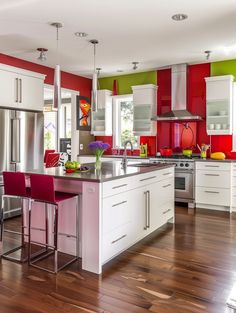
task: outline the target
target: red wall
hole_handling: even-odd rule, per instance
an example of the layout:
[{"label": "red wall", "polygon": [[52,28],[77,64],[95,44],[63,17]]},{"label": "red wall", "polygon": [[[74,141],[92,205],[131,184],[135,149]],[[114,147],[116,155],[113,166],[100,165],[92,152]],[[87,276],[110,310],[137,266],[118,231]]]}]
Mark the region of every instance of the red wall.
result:
[{"label": "red wall", "polygon": [[[53,85],[54,77],[54,69],[49,67],[30,62],[20,59],[3,54],[0,53],[0,63],[6,64],[9,65],[28,70],[40,73],[46,75],[45,83]],[[89,97],[91,96],[92,81],[90,79],[78,76],[70,73],[65,72],[61,72],[61,86],[64,88],[75,90],[80,92],[81,95]]]}]

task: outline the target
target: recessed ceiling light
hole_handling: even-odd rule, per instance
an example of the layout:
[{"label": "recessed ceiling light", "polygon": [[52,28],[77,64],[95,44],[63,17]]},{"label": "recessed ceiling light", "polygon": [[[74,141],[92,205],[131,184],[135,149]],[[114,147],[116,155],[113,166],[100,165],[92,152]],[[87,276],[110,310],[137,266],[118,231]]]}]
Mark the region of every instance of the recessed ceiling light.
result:
[{"label": "recessed ceiling light", "polygon": [[118,69],[117,72],[120,73],[124,71],[122,69]]},{"label": "recessed ceiling light", "polygon": [[206,56],[206,60],[209,60],[210,58],[210,56],[212,52],[211,50],[208,50],[204,51],[204,52]]},{"label": "recessed ceiling light", "polygon": [[133,70],[136,70],[138,67],[139,62],[135,61],[132,62],[133,68]]},{"label": "recessed ceiling light", "polygon": [[188,15],[180,13],[178,14],[176,14],[172,16],[172,19],[175,21],[182,21],[188,18]]},{"label": "recessed ceiling light", "polygon": [[83,38],[83,37],[87,37],[89,35],[87,33],[83,32],[75,32],[75,36]]}]

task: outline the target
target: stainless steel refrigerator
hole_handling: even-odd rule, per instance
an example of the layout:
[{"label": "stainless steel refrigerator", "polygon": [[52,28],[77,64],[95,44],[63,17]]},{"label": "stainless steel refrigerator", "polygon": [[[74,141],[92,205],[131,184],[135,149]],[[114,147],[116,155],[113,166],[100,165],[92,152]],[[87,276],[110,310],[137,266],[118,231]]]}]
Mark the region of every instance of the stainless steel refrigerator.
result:
[{"label": "stainless steel refrigerator", "polygon": [[[20,111],[4,109],[0,108],[0,197],[4,191],[2,172],[5,171],[25,171],[36,170],[43,166],[43,138],[44,120],[43,113],[37,112]],[[14,216],[19,214],[20,202],[17,200],[10,200],[4,204],[7,206],[3,210],[10,213],[4,215],[5,218]],[[1,197],[0,199],[0,205],[1,203]]]}]

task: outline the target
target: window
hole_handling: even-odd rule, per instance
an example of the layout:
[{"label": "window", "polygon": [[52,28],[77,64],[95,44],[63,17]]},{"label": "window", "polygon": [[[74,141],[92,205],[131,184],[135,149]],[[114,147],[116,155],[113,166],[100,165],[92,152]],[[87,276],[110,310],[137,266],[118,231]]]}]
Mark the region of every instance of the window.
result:
[{"label": "window", "polygon": [[[44,149],[57,149],[57,135],[60,138],[71,138],[71,97],[72,97],[71,93],[63,90],[62,93],[62,102],[61,107],[58,111],[58,113],[52,110],[53,100],[53,89],[45,87],[44,90]],[[59,132],[57,132],[57,126],[59,122]]]},{"label": "window", "polygon": [[133,130],[133,99],[132,95],[128,95],[126,96],[120,96],[114,97],[113,107],[114,109],[114,129],[113,131],[114,135],[113,146],[116,147],[123,148],[124,146],[125,141],[130,140],[133,144],[134,149],[139,147],[139,137],[134,135]]}]

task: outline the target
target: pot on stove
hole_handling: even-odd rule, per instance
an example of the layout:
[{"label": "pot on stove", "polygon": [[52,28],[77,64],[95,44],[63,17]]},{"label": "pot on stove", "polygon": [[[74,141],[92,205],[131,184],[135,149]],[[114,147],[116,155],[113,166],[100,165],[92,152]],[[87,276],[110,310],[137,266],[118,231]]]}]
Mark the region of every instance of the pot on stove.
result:
[{"label": "pot on stove", "polygon": [[168,157],[168,156],[172,156],[173,152],[174,151],[170,148],[164,147],[166,148],[161,148],[160,151],[161,156]]}]

